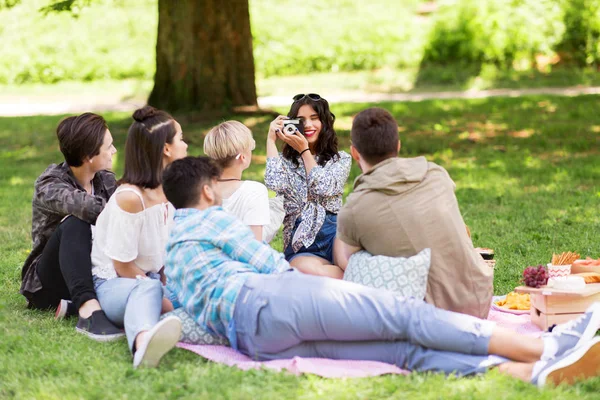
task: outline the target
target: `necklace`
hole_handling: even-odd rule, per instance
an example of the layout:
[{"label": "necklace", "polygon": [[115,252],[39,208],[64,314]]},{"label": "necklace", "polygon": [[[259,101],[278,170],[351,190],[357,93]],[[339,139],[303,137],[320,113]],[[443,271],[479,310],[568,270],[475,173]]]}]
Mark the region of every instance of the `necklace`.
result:
[{"label": "necklace", "polygon": [[226,179],[218,179],[219,182],[238,181],[241,181],[241,179],[233,178],[228,178]]}]

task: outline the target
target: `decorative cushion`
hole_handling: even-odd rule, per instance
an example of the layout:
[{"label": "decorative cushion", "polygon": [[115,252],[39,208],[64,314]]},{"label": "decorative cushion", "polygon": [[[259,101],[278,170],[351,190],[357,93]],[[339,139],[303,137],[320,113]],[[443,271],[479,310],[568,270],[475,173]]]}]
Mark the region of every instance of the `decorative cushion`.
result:
[{"label": "decorative cushion", "polygon": [[190,344],[205,345],[218,345],[229,346],[229,343],[227,339],[210,333],[205,330],[196,323],[183,308],[178,308],[161,316],[162,319],[168,316],[174,316],[180,319],[182,323],[182,332],[180,341]]},{"label": "decorative cushion", "polygon": [[408,258],[400,257],[374,256],[365,251],[359,251],[351,256],[343,277],[344,280],[353,282],[376,288],[383,288],[397,292],[406,297],[411,297],[422,299],[425,297],[426,293],[427,282],[431,259],[431,250],[427,248],[416,255]]}]

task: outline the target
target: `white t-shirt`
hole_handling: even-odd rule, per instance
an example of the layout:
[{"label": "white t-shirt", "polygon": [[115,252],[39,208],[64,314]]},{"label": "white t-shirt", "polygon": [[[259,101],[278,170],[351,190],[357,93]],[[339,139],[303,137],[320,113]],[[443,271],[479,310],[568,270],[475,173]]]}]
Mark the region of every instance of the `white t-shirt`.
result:
[{"label": "white t-shirt", "polygon": [[[97,219],[95,233],[93,240],[91,257],[92,261],[92,274],[103,279],[117,278],[112,259],[122,262],[134,261],[139,268],[146,272],[158,272],[164,264],[166,245],[175,210],[171,203],[164,203],[145,208],[141,195],[138,191],[131,188],[124,188],[115,192],[111,197]],[[116,194],[122,191],[130,191],[138,194],[144,207],[143,211],[136,213],[129,213],[120,208],[116,200]]]},{"label": "white t-shirt", "polygon": [[264,226],[270,224],[270,215],[268,193],[266,186],[261,183],[254,181],[243,181],[239,188],[229,197],[223,200],[223,209],[227,212],[235,216],[249,226],[256,225]]}]

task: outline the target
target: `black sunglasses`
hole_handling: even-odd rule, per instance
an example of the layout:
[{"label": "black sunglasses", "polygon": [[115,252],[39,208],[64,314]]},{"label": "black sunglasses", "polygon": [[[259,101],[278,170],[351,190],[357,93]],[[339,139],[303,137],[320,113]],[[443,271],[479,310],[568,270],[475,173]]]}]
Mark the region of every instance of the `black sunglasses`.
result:
[{"label": "black sunglasses", "polygon": [[310,97],[309,98],[315,101],[321,100],[322,99],[321,96],[315,93],[310,93],[306,94],[298,94],[292,97],[295,102],[303,99],[306,97]]}]

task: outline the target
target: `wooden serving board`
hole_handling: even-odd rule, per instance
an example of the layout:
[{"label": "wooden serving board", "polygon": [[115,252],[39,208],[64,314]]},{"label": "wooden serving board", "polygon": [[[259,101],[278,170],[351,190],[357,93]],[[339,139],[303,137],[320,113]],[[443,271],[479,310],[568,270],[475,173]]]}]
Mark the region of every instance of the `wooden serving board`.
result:
[{"label": "wooden serving board", "polygon": [[565,296],[585,297],[600,293],[600,283],[595,283],[591,284],[586,284],[584,289],[577,291],[553,288],[544,286],[540,288],[534,288],[526,286],[520,286],[514,289],[515,291],[521,293],[540,294],[546,296],[554,295]]},{"label": "wooden serving board", "polygon": [[554,324],[560,324],[576,318],[583,314],[585,311],[593,302],[600,301],[600,283],[586,284],[584,289],[577,291],[551,288],[551,287],[534,288],[523,286],[515,288],[515,292],[529,293],[531,297],[531,306],[530,313],[532,322],[543,330],[547,329]]}]

